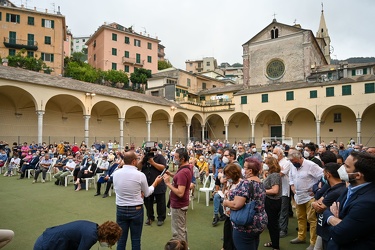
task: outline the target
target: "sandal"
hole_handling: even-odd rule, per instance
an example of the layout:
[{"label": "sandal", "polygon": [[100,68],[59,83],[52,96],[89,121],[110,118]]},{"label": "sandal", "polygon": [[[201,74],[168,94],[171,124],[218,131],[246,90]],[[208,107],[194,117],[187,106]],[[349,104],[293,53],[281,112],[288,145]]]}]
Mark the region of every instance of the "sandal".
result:
[{"label": "sandal", "polygon": [[272,247],[272,242],[268,242],[264,244],[264,247]]}]

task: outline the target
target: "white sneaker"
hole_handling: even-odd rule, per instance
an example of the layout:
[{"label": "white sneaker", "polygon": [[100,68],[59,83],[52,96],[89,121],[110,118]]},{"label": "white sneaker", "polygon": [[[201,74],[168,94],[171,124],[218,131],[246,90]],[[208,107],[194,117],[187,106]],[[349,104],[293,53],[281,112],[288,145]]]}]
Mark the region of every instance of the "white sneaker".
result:
[{"label": "white sneaker", "polygon": [[33,180],[32,184],[36,183],[36,180]]},{"label": "white sneaker", "polygon": [[42,183],[45,183],[45,181],[46,180],[42,179]]}]

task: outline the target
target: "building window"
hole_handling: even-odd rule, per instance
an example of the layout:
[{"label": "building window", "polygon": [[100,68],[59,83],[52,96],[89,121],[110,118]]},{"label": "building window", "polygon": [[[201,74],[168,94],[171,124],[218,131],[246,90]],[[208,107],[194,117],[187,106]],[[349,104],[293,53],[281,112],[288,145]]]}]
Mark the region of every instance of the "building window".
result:
[{"label": "building window", "polygon": [[96,61],[96,54],[94,54],[94,61]]},{"label": "building window", "polygon": [[346,86],[342,86],[342,93],[343,97],[345,95],[351,95],[351,85],[344,85]]},{"label": "building window", "polygon": [[9,49],[9,56],[15,56],[16,54],[16,50],[14,49]]},{"label": "building window", "polygon": [[216,85],[213,85],[212,88],[216,88]]},{"label": "building window", "polygon": [[18,15],[14,14],[6,13],[6,22],[19,23],[20,23],[20,15]]},{"label": "building window", "polygon": [[203,90],[206,89],[206,83],[204,82],[202,82],[202,88]]},{"label": "building window", "polygon": [[34,57],[34,52],[32,51],[27,51],[27,57]]},{"label": "building window", "polygon": [[126,65],[124,67],[124,72],[130,73],[129,72],[129,67],[130,66]]},{"label": "building window", "polygon": [[82,39],[83,44],[85,41],[85,39]]},{"label": "building window", "polygon": [[127,58],[129,58],[129,51],[125,51],[124,53],[124,57]]},{"label": "building window", "polygon": [[54,27],[54,20],[52,20],[42,19],[42,27],[51,28],[53,29]]},{"label": "building window", "polygon": [[137,39],[134,39],[134,46],[141,47],[141,41]]},{"label": "building window", "polygon": [[190,87],[191,87],[191,79],[188,78],[187,81],[187,86]]},{"label": "building window", "polygon": [[112,63],[112,70],[117,70],[117,63]]},{"label": "building window", "polygon": [[292,100],[294,100],[294,91],[289,91],[287,92],[286,93],[286,99],[287,101]]},{"label": "building window", "polygon": [[28,25],[34,25],[34,17],[32,17],[28,16]]},{"label": "building window", "polygon": [[41,57],[43,61],[52,62],[54,62],[54,54],[45,53],[41,53]]},{"label": "building window", "polygon": [[130,44],[130,38],[126,36],[125,37],[125,44]]},{"label": "building window", "polygon": [[137,53],[136,56],[136,63],[139,63],[137,64],[141,63],[141,55]]},{"label": "building window", "polygon": [[147,59],[148,63],[152,63],[152,57],[151,56],[147,56]]},{"label": "building window", "polygon": [[326,90],[326,97],[330,97],[334,96],[334,87],[327,87]]},{"label": "building window", "polygon": [[313,98],[317,98],[317,90],[313,90],[311,91],[310,92],[310,98],[312,99]]},{"label": "building window", "polygon": [[268,101],[268,94],[263,94],[262,93],[261,98],[262,103],[267,103]]},{"label": "building window", "polygon": [[281,78],[284,74],[285,70],[285,66],[283,62],[281,60],[277,59],[273,59],[267,66],[266,71],[267,76],[272,80],[276,80]]},{"label": "building window", "polygon": [[205,96],[203,95],[204,96],[200,96],[200,101],[205,101]]},{"label": "building window", "polygon": [[117,41],[117,34],[113,33],[112,34],[112,39],[113,41]]},{"label": "building window", "polygon": [[247,104],[247,96],[241,96],[241,104]]},{"label": "building window", "polygon": [[34,34],[28,34],[28,38],[27,45],[30,46],[34,46]]},{"label": "building window", "polygon": [[147,45],[148,49],[150,49],[151,51],[152,47],[152,43],[148,42],[148,47]]},{"label": "building window", "polygon": [[365,86],[365,94],[371,93],[375,93],[375,83],[366,83]]},{"label": "building window", "polygon": [[76,49],[77,52],[79,50],[79,46],[77,44]]},{"label": "building window", "polygon": [[93,46],[95,49],[96,45],[96,40],[94,40]]},{"label": "building window", "polygon": [[47,44],[51,44],[51,37],[49,36],[45,36],[45,38],[44,43]]},{"label": "building window", "polygon": [[210,62],[206,62],[206,66],[210,66]]},{"label": "building window", "polygon": [[112,48],[112,55],[116,56],[117,54],[117,49],[116,48]]},{"label": "building window", "polygon": [[271,31],[271,39],[273,39],[278,38],[279,34],[278,28],[274,27]]},{"label": "building window", "polygon": [[9,43],[12,44],[16,44],[16,41],[17,37],[16,39],[17,35],[16,32],[10,31],[9,32]]},{"label": "building window", "polygon": [[334,123],[341,123],[342,121],[341,117],[341,113],[334,113]]},{"label": "building window", "polygon": [[2,19],[2,12],[0,12],[0,22]]},{"label": "building window", "polygon": [[363,71],[363,75],[366,75],[367,73],[367,68],[364,68]]}]

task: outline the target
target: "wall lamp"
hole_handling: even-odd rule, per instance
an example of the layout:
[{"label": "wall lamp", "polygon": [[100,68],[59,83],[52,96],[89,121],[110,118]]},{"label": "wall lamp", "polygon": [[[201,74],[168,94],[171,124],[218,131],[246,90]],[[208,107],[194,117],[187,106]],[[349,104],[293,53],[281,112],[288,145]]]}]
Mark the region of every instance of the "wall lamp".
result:
[{"label": "wall lamp", "polygon": [[287,121],[288,125],[292,125],[293,123],[293,121],[289,120]]},{"label": "wall lamp", "polygon": [[91,98],[95,96],[97,94],[93,93],[88,93],[88,91],[85,95],[87,96],[85,97],[91,97]]},{"label": "wall lamp", "polygon": [[171,112],[172,111],[176,110],[176,107],[174,106],[169,107],[171,108]]},{"label": "wall lamp", "polygon": [[24,114],[16,112],[14,113],[17,119],[18,119]]}]

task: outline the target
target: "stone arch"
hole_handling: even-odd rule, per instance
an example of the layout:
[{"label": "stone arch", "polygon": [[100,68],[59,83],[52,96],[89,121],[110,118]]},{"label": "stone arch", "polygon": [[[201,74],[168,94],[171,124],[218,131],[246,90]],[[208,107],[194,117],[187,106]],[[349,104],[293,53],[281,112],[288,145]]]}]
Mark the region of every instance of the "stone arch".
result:
[{"label": "stone arch", "polygon": [[190,127],[190,134],[192,138],[192,140],[197,141],[202,141],[205,139],[203,138],[202,137],[202,126],[204,126],[203,118],[200,114],[196,113],[191,117],[190,122],[191,126]]},{"label": "stone arch", "polygon": [[304,108],[296,108],[289,111],[285,118],[285,136],[286,138],[290,137],[293,138],[293,145],[302,140],[306,142],[316,142],[316,118],[312,111],[308,109]]},{"label": "stone arch", "polygon": [[254,122],[254,130],[255,134],[253,140],[257,145],[261,145],[263,139],[264,137],[267,141],[276,140],[281,140],[282,135],[280,134],[282,133],[281,120],[279,114],[272,110],[263,110],[257,114],[255,119]]},{"label": "stone arch", "polygon": [[[375,103],[367,107],[364,111],[361,118],[361,139],[359,143],[361,143],[365,146],[375,146],[375,130],[374,126],[375,122]],[[358,138],[356,142],[358,143]]]},{"label": "stone arch", "polygon": [[218,139],[223,141],[224,139],[225,141],[225,134],[224,121],[222,117],[220,115],[216,114],[211,114],[206,118],[205,123],[205,139],[207,138],[211,140],[216,140]]},{"label": "stone arch", "polygon": [[232,114],[229,118],[227,123],[228,125],[228,141],[232,143],[232,142],[236,142],[243,141],[241,142],[250,141],[252,136],[251,133],[251,123],[249,118],[247,114],[242,112],[237,112]]},{"label": "stone arch", "polygon": [[142,107],[136,106],[132,106],[127,110],[125,114],[124,133],[124,143],[133,143],[137,146],[141,146],[143,142],[147,140],[147,126],[146,121],[150,121],[147,112]]},{"label": "stone arch", "polygon": [[169,113],[162,109],[157,109],[159,110],[155,110],[151,116],[152,117],[151,132],[151,141],[160,142],[161,140],[163,145],[166,141],[169,141],[169,123],[171,118]]}]

